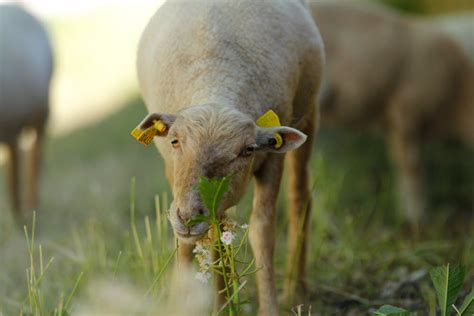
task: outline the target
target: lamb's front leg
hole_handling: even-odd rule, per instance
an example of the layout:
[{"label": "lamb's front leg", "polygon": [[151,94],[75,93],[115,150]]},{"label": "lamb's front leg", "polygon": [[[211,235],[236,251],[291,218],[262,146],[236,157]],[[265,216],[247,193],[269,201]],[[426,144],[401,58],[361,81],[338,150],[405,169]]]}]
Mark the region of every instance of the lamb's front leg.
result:
[{"label": "lamb's front leg", "polygon": [[259,315],[278,315],[278,307],[276,290],[274,272],[273,259],[275,244],[276,216],[276,201],[280,184],[283,165],[283,155],[273,154],[269,154],[269,157],[256,174],[256,184],[251,218],[249,235],[250,241],[256,261],[257,273],[257,283],[259,303]]},{"label": "lamb's front leg", "polygon": [[170,291],[172,300],[181,300],[180,296],[185,297],[189,295],[183,287],[183,281],[185,277],[189,275],[192,270],[192,261],[194,256],[193,251],[195,245],[182,242],[183,241],[177,240],[177,252],[176,257],[175,264],[172,270],[171,279],[171,284],[172,290]]},{"label": "lamb's front leg", "polygon": [[195,246],[194,244],[189,244],[178,241],[177,261],[177,267],[183,266],[190,265],[194,257],[193,250]]}]

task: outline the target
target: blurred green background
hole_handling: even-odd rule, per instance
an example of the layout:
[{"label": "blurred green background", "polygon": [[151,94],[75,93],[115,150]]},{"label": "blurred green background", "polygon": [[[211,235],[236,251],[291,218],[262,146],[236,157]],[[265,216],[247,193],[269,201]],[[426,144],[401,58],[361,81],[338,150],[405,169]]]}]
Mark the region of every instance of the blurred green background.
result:
[{"label": "blurred green background", "polygon": [[[158,264],[139,257],[134,240],[133,223],[130,212],[130,191],[132,178],[136,179],[135,217],[140,241],[146,244],[146,216],[155,223],[155,195],[160,196],[163,210],[171,197],[164,175],[162,160],[153,146],[144,147],[130,138],[129,131],[147,114],[138,92],[134,68],[136,47],[140,33],[160,2],[107,1],[76,10],[58,5],[53,1],[26,2],[47,23],[56,53],[56,70],[52,89],[53,99],[48,138],[45,148],[41,182],[41,205],[37,211],[36,242],[42,244],[44,260],[55,257],[41,284],[41,310],[48,315],[65,301],[73,290],[80,272],[84,273],[71,302],[72,312],[80,310],[79,305],[92,305],[88,290],[96,280],[111,279],[131,284],[140,291],[150,286],[150,275],[146,267]],[[426,310],[433,299],[425,278],[408,289],[402,288],[387,297],[382,296],[389,286],[407,278],[411,273],[449,262],[468,266],[471,285],[474,277],[474,224],[472,220],[473,204],[474,167],[472,163],[472,151],[452,142],[427,142],[423,149],[428,157],[425,165],[433,207],[430,214],[430,226],[416,238],[409,234],[404,219],[398,212],[393,170],[381,135],[324,129],[319,133],[312,160],[314,206],[308,272],[308,281],[313,309],[329,315],[365,314],[383,301]],[[17,315],[19,310],[33,316],[25,271],[31,266],[24,234],[13,226],[4,183],[5,169],[0,167],[0,315]],[[379,0],[406,12],[428,15],[474,10],[474,0]],[[281,194],[278,210],[277,282],[281,283],[285,258],[286,196]],[[241,223],[247,222],[252,193],[250,189],[233,216]],[[165,240],[167,248],[155,250],[160,268],[173,248],[173,238],[168,230]],[[254,286],[246,290],[249,297],[255,297]],[[251,307],[255,312],[255,301],[251,300]]]},{"label": "blurred green background", "polygon": [[474,3],[470,0],[374,0],[381,3],[386,4],[395,8],[402,11],[407,12],[421,14],[444,14],[450,12],[468,11],[474,9]]}]

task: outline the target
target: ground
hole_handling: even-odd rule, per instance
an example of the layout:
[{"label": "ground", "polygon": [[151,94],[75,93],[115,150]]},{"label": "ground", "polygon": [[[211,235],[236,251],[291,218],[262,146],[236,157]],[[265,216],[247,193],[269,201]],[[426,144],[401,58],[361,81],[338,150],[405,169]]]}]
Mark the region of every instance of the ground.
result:
[{"label": "ground", "polygon": [[[26,314],[49,314],[65,307],[72,314],[87,314],[84,309],[142,314],[147,296],[156,299],[151,308],[156,308],[168,284],[167,274],[172,264],[167,261],[173,253],[174,243],[165,215],[170,195],[163,172],[163,163],[153,146],[144,147],[133,140],[129,133],[146,112],[138,96],[130,99],[120,111],[93,125],[47,141],[41,183],[41,205],[38,210],[35,238],[35,256],[30,258],[24,232],[17,230],[12,224],[7,203],[4,182],[0,186],[0,315],[16,315],[20,309]],[[417,236],[413,235],[398,211],[393,171],[380,136],[321,129],[315,146],[311,166],[314,184],[312,221],[306,285],[308,297],[303,307],[321,315],[364,315],[387,303],[427,312],[434,303],[434,293],[426,273],[430,267],[448,263],[466,265],[469,275],[462,293],[466,294],[474,279],[474,248],[472,210],[473,166],[471,160],[472,152],[451,143],[428,143],[424,149],[428,157],[426,167],[434,207],[430,211],[429,222]],[[276,259],[278,289],[281,290],[285,260],[286,190],[283,185],[278,204],[278,237]],[[232,216],[240,223],[247,223],[252,192],[251,189]],[[245,310],[250,316],[256,309],[254,281],[251,277],[243,292],[251,302]],[[45,270],[44,276],[28,284],[32,265],[38,275]],[[103,284],[111,284],[115,294],[97,303],[111,287]],[[155,194],[160,197],[160,210],[155,210]],[[40,263],[38,244],[42,246],[43,268]],[[5,178],[5,170],[0,168],[0,179]],[[55,258],[46,270],[46,265],[51,257]],[[281,307],[289,313],[289,307]]]}]

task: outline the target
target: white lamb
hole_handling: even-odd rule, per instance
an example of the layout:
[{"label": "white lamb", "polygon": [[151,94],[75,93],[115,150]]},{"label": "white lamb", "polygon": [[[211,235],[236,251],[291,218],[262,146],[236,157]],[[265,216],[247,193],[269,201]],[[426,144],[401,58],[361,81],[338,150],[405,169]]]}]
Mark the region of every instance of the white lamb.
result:
[{"label": "white lamb", "polygon": [[[243,195],[250,179],[255,176],[255,193],[250,224],[250,240],[256,258],[259,304],[259,314],[264,315],[278,315],[278,309],[273,262],[276,215],[276,201],[283,169],[284,152],[292,150],[289,154],[290,181],[289,246],[289,265],[285,287],[287,297],[294,293],[295,281],[303,279],[307,224],[309,217],[308,165],[318,114],[316,99],[322,74],[323,44],[314,22],[302,1],[292,0],[256,1],[167,1],[154,15],[143,34],[139,47],[137,64],[140,87],[150,114],[141,122],[143,129],[158,121],[163,125],[154,141],[165,161],[167,176],[175,197],[170,210],[170,221],[179,240],[178,260],[189,262],[192,258],[193,243],[208,231],[208,223],[200,223],[188,228],[185,224],[196,215],[207,212],[193,187],[199,176],[220,177],[233,173],[230,192],[225,195],[220,206],[221,212],[236,204]],[[256,120],[270,109],[277,113],[283,126],[266,127],[256,126]],[[303,243],[302,248],[297,244],[300,239]]]}]

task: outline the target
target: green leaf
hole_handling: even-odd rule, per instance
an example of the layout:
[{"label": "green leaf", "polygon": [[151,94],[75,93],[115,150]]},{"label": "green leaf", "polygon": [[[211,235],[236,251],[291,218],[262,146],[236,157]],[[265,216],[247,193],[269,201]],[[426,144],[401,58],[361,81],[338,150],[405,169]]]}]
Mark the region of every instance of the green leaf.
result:
[{"label": "green leaf", "polygon": [[195,216],[191,219],[187,221],[186,225],[189,227],[199,223],[202,222],[208,222],[210,220],[209,216],[202,215],[199,215]]},{"label": "green leaf", "polygon": [[442,266],[430,269],[430,273],[431,279],[435,288],[442,316],[446,316],[451,314],[452,305],[455,301],[458,295],[463,283],[465,275],[465,268],[461,266],[457,266],[452,268],[448,265],[446,266]]},{"label": "green leaf", "polygon": [[200,176],[197,183],[196,188],[200,195],[202,201],[206,207],[209,211],[212,219],[215,219],[216,217],[219,204],[224,194],[229,190],[230,176],[222,178],[214,178],[210,179],[206,177]]},{"label": "green leaf", "polygon": [[471,290],[470,294],[468,294],[459,310],[461,316],[469,316],[474,315],[474,285]]},{"label": "green leaf", "polygon": [[384,305],[378,309],[375,313],[375,315],[384,316],[410,316],[411,314],[410,312],[404,309],[390,305]]}]

